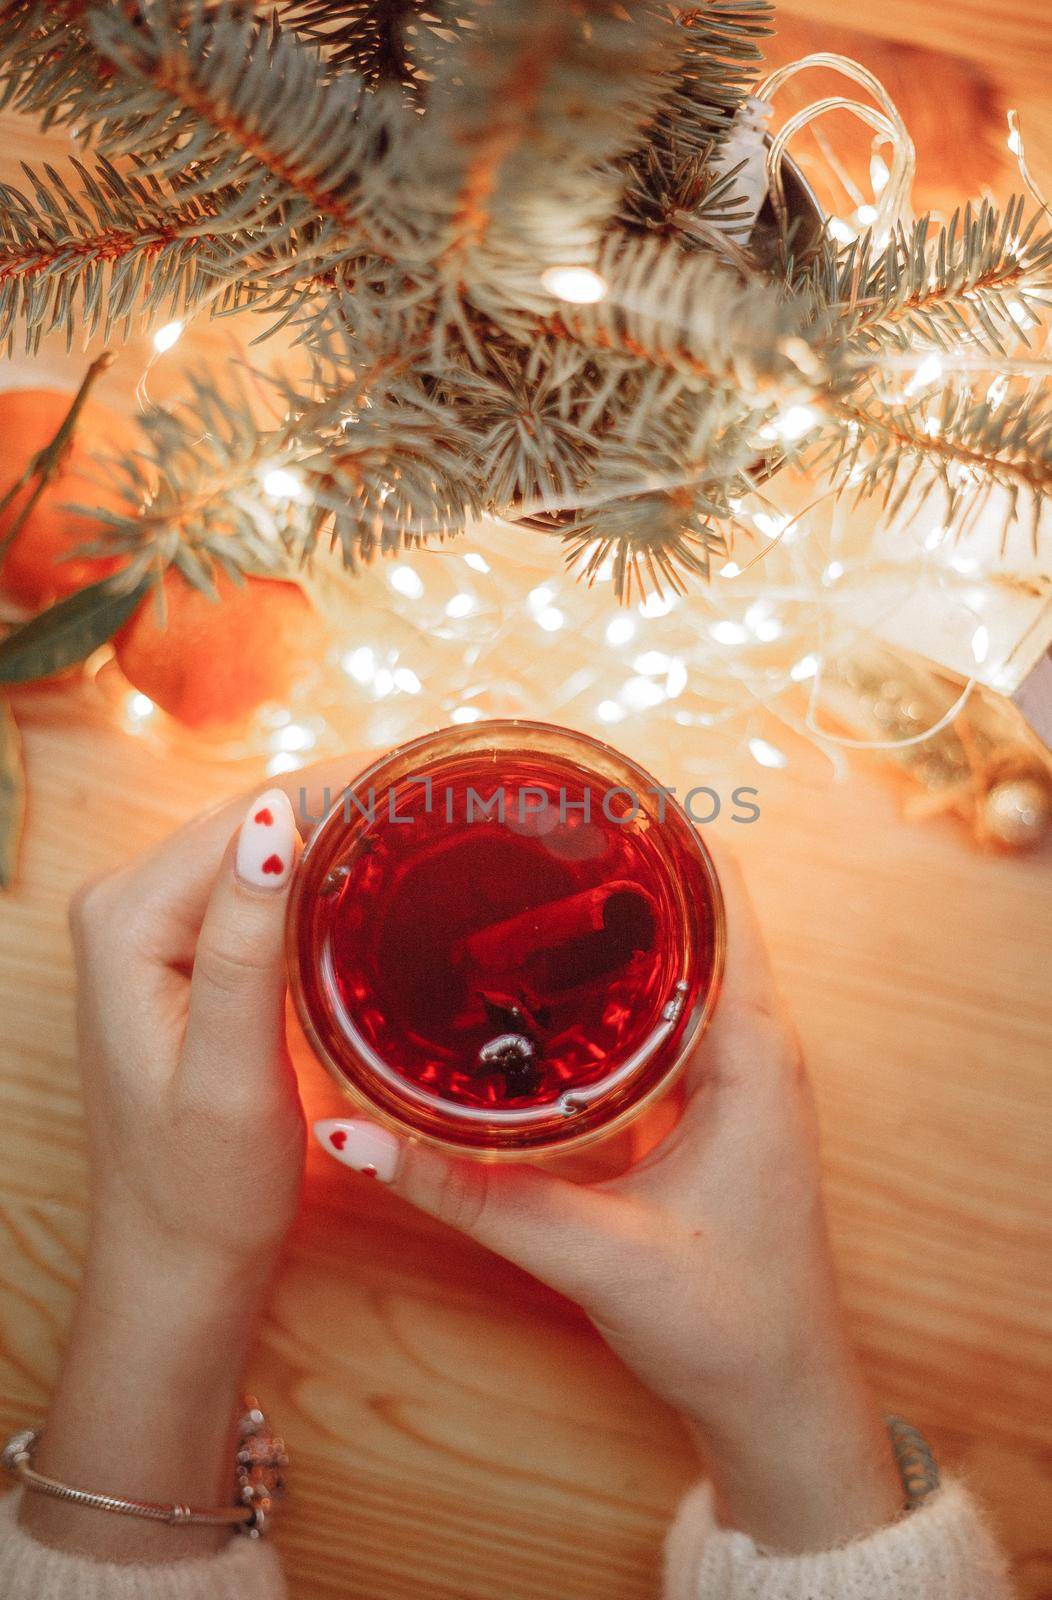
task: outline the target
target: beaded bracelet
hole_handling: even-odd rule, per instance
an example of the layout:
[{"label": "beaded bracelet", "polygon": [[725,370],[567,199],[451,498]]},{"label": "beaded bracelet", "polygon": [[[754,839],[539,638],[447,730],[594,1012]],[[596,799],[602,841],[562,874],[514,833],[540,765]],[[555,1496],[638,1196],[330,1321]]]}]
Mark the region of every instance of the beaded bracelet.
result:
[{"label": "beaded bracelet", "polygon": [[921,1432],[900,1417],[889,1415],[884,1419],[905,1493],[907,1510],[912,1511],[937,1490],[940,1484],[940,1472],[931,1449]]},{"label": "beaded bracelet", "polygon": [[205,1509],[185,1505],[133,1500],[114,1495],[87,1491],[45,1476],[33,1467],[33,1456],[43,1430],[22,1430],[9,1438],[0,1455],[0,1463],[28,1489],[71,1503],[117,1514],[129,1515],[177,1526],[230,1526],[251,1537],[261,1537],[268,1529],[274,1506],[283,1491],[288,1458],[282,1440],[270,1433],[266,1416],[252,1398],[246,1398],[244,1411],[239,1420],[235,1468],[239,1505]]}]

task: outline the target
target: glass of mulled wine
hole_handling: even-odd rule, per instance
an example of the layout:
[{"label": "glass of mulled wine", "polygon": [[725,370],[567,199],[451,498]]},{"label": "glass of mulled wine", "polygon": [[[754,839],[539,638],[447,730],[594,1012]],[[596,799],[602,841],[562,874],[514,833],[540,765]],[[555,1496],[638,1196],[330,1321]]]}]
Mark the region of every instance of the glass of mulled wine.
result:
[{"label": "glass of mulled wine", "polygon": [[642,768],[595,738],[532,721],[502,720],[440,730],[391,751],[341,791],[302,854],[289,905],[288,942],[292,992],[308,1040],[337,1080],[366,1113],[406,1133],[479,1156],[524,1158],[559,1153],[618,1130],[668,1088],[716,1004],[726,943],[723,902],[712,859],[687,816]]}]

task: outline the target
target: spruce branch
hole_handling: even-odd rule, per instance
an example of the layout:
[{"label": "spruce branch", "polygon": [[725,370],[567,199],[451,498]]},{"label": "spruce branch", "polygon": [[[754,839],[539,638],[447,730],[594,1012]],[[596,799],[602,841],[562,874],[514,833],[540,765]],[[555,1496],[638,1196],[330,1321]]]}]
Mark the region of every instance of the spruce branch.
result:
[{"label": "spruce branch", "polygon": [[[829,237],[812,251],[814,219],[799,183],[788,229],[766,217],[740,238],[734,172],[718,177],[713,159],[751,85],[770,14],[766,0],[709,0],[686,11],[666,0],[466,0],[454,6],[414,0],[81,0],[0,0],[0,97],[77,131],[96,156],[0,190],[0,330],[11,343],[20,327],[32,349],[48,329],[126,330],[142,312],[253,309],[263,336],[284,328],[302,348],[310,380],[272,383],[268,408],[258,373],[193,378],[185,404],[145,417],[145,447],[121,463],[136,512],[97,512],[134,585],[173,562],[204,588],[217,568],[290,570],[328,540],[350,565],[456,531],[481,511],[542,519],[587,579],[611,556],[618,593],[683,585],[725,551],[734,500],[786,461],[802,460],[892,507],[941,485],[956,519],[992,488],[1036,511],[1050,488],[1049,415],[1035,385],[1010,392],[1007,357],[1052,305],[1052,233],[1020,200],[965,210],[939,230],[928,221],[840,250]],[[547,266],[591,267],[594,303],[557,299]],[[1007,375],[984,395],[952,370],[963,352]],[[916,370],[941,349],[947,369],[933,385]],[[280,467],[296,490],[274,497],[265,482]]]},{"label": "spruce branch", "polygon": [[440,259],[445,275],[457,282],[486,276],[487,260],[475,260],[491,234],[497,234],[496,253],[527,254],[539,268],[552,261],[592,259],[598,230],[616,207],[617,183],[606,167],[635,144],[661,99],[664,69],[674,60],[675,31],[665,7],[643,0],[628,10],[617,0],[489,0],[475,2],[465,27],[440,63],[427,100],[432,127],[418,139],[425,170],[445,190],[451,189]]},{"label": "spruce branch", "polygon": [[736,194],[735,184],[739,169],[721,175],[709,165],[716,146],[712,139],[696,151],[682,151],[671,145],[663,151],[652,145],[624,165],[625,181],[619,220],[628,231],[647,232],[671,239],[687,249],[726,247],[727,238],[713,237],[714,229],[739,224],[746,210],[746,202]]},{"label": "spruce branch", "polygon": [[989,201],[958,211],[947,225],[933,231],[930,216],[920,219],[909,233],[897,227],[885,245],[878,247],[870,233],[839,251],[829,240],[811,279],[821,306],[847,319],[860,349],[875,352],[888,345],[907,348],[917,340],[948,350],[966,337],[994,355],[1003,355],[1024,337],[1027,323],[1039,321],[1052,301],[1052,233],[1038,209],[1026,220],[1027,201],[1022,195],[1011,198],[1002,210]]},{"label": "spruce branch", "polygon": [[774,13],[770,0],[709,0],[702,5],[683,7],[677,4],[669,7],[680,35],[680,66],[647,141],[662,151],[697,150],[724,140],[734,114],[755,84],[762,59],[762,40],[773,32]]},{"label": "spruce branch", "polygon": [[595,460],[594,438],[578,419],[581,406],[584,357],[577,351],[554,348],[543,340],[537,343],[525,365],[513,358],[517,353],[491,347],[487,372],[464,370],[439,378],[440,394],[468,428],[478,484],[487,486],[489,498],[497,507],[510,508],[517,503],[572,503],[586,483]]},{"label": "spruce branch", "polygon": [[567,565],[591,584],[606,561],[613,561],[612,580],[616,598],[625,603],[650,591],[684,593],[691,577],[710,578],[713,561],[728,555],[728,533],[734,522],[731,501],[750,492],[752,475],[763,465],[757,458],[753,420],[730,397],[711,392],[704,397],[682,390],[640,427],[638,408],[627,403],[613,418],[604,438],[602,487],[593,475],[569,518],[548,521],[563,543]]},{"label": "spruce branch", "polygon": [[0,8],[0,107],[40,115],[44,127],[63,120],[68,101],[83,93],[86,83],[100,81],[100,64],[84,27],[91,0],[4,0]]},{"label": "spruce branch", "polygon": [[[285,380],[234,368],[219,380],[203,372],[192,375],[189,395],[174,409],[151,409],[140,418],[145,448],[126,454],[115,463],[136,513],[95,512],[105,531],[90,553],[125,554],[129,582],[175,562],[190,581],[207,590],[216,564],[229,572],[287,571],[307,559],[323,535],[341,549],[348,567],[431,537],[449,537],[482,508],[467,433],[418,387],[398,381],[404,358],[391,357],[314,395]],[[277,468],[294,471],[299,491],[277,502],[264,489],[267,474]],[[268,391],[278,419],[267,422],[262,398]]]},{"label": "spruce branch", "polygon": [[339,549],[348,568],[437,538],[446,539],[460,533],[469,517],[479,515],[483,502],[470,451],[470,438],[445,411],[412,386],[390,386],[384,399],[346,422],[340,438],[330,440],[299,463],[312,499],[302,553],[307,556],[322,536]]},{"label": "spruce branch", "polygon": [[[350,74],[327,79],[317,52],[294,35],[226,3],[207,13],[199,5],[179,6],[176,0],[155,0],[130,17],[119,10],[95,8],[90,13],[90,39],[113,72],[104,91],[88,90],[68,112],[111,159],[149,148],[151,172],[178,180],[199,193],[227,190],[229,220],[245,230],[272,224],[283,234],[304,223],[365,245],[360,212],[360,177],[365,165],[377,166],[379,146],[397,137],[391,107],[383,99],[365,99],[360,81]],[[176,25],[173,9],[190,17],[182,28]]]},{"label": "spruce branch", "polygon": [[724,559],[728,552],[726,532],[714,518],[700,509],[690,488],[685,487],[628,496],[577,514],[561,532],[568,567],[578,570],[590,584],[608,559],[613,561],[612,580],[616,596],[624,603],[652,592],[662,595],[667,587],[674,593],[685,593],[689,577],[709,579],[715,559]]},{"label": "spruce branch", "polygon": [[134,172],[121,172],[100,156],[92,172],[75,158],[70,163],[81,181],[78,194],[50,164],[39,174],[23,166],[32,194],[0,184],[0,339],[12,344],[16,325],[23,326],[27,348],[33,350],[51,329],[64,326],[68,349],[78,333],[87,338],[100,331],[108,340],[116,323],[126,324],[166,307],[172,316],[191,307],[221,281],[215,265],[229,231],[221,195],[204,199]]},{"label": "spruce branch", "polygon": [[547,326],[556,337],[571,338],[593,351],[671,371],[712,384],[732,384],[753,401],[780,383],[786,390],[805,387],[800,364],[799,345],[821,349],[829,335],[817,320],[809,320],[808,304],[764,280],[744,281],[709,254],[689,254],[656,238],[627,239],[614,237],[606,241],[597,266],[609,289],[595,305],[562,308],[548,318]]},{"label": "spruce branch", "polygon": [[441,48],[441,40],[465,21],[458,11],[422,0],[306,0],[280,0],[280,22],[320,48],[329,75],[352,71],[371,87],[397,84],[414,104],[422,100],[429,70]]},{"label": "spruce branch", "polygon": [[922,398],[903,405],[885,405],[870,392],[836,401],[837,433],[819,444],[813,461],[824,465],[835,480],[848,482],[862,498],[877,493],[892,513],[900,509],[912,492],[922,500],[940,486],[945,496],[946,525],[957,526],[978,495],[985,500],[996,487],[1007,491],[1006,526],[1024,499],[1031,507],[1035,539],[1037,509],[1052,489],[1052,408],[1044,395],[1025,392],[996,401],[974,395],[969,388],[947,388],[937,406]]},{"label": "spruce branch", "polygon": [[258,391],[247,375],[235,366],[220,381],[203,372],[188,375],[188,394],[173,408],[152,407],[137,418],[143,436],[141,447],[124,453],[110,463],[124,487],[122,498],[135,509],[129,512],[95,509],[91,513],[102,528],[97,544],[87,552],[127,557],[121,576],[129,584],[160,575],[169,564],[177,565],[190,582],[210,593],[216,565],[229,573],[285,570],[289,563],[289,542],[298,507],[274,509],[262,492],[262,477],[271,466],[280,463],[285,434],[263,421]]}]

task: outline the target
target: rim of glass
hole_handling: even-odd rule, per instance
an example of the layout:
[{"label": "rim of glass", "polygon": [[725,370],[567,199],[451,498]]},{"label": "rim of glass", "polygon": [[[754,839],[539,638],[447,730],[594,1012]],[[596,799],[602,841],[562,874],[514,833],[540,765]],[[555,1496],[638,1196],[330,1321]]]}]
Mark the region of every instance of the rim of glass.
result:
[{"label": "rim of glass", "polygon": [[336,815],[342,815],[345,790],[369,783],[378,774],[421,748],[449,741],[451,754],[456,754],[456,741],[473,742],[495,732],[550,736],[597,751],[653,785],[653,775],[634,759],[602,739],[576,729],[536,719],[492,718],[465,725],[447,724],[390,748],[350,778],[313,829],[297,863],[287,910],[285,930],[286,956],[290,987],[299,1023],[314,1053],[347,1098],[378,1123],[404,1138],[484,1161],[534,1161],[578,1151],[591,1144],[614,1137],[673,1086],[690,1053],[710,1023],[722,986],[727,944],[726,907],[714,861],[699,830],[675,798],[666,794],[666,805],[678,815],[693,846],[705,878],[712,915],[712,962],[708,985],[682,1035],[669,1066],[644,1093],[604,1122],[556,1137],[540,1138],[534,1143],[477,1145],[421,1128],[377,1102],[352,1082],[316,1028],[303,993],[298,928],[304,881],[303,869]]}]

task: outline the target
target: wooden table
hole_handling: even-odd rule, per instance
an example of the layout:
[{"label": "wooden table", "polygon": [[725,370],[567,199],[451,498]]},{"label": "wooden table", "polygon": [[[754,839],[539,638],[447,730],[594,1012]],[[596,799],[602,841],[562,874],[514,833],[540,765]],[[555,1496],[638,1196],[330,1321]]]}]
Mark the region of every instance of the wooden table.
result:
[{"label": "wooden table", "polygon": [[[741,853],[806,1045],[821,1107],[829,1201],[851,1320],[880,1401],[924,1427],[947,1466],[964,1472],[990,1506],[1028,1600],[1051,1595],[1048,1265],[1052,879],[1048,860],[981,857],[952,825],[903,823],[894,791],[873,774],[836,786],[806,766],[763,776],[761,822],[722,830]],[[678,1426],[614,1361],[574,1310],[524,1277],[312,1153],[305,1203],[254,1359],[252,1380],[284,1428],[295,1460],[293,1498],[279,1533],[296,1599],[444,1597],[475,1600],[640,1600],[656,1591],[661,1540],[674,1503],[696,1470]],[[114,864],[219,796],[256,781],[258,770],[162,753],[117,731],[101,702],[83,688],[22,692],[14,702],[27,745],[32,807],[19,887],[0,903],[0,1101],[4,1138],[0,1201],[5,1247],[0,1268],[0,1428],[9,1429],[40,1417],[55,1379],[84,1247],[85,1150],[72,1035],[72,979],[63,908],[82,875]],[[1037,0],[987,7],[897,0],[872,9],[875,39],[838,34],[834,44],[899,75],[903,110],[927,126],[940,199],[958,161],[970,181],[1004,187],[1001,111],[1012,102],[1031,108],[1031,155],[1052,150],[1040,97]],[[627,745],[667,782],[738,782],[735,751],[642,723]],[[793,0],[780,57],[828,42],[827,0]],[[311,1116],[338,1108],[329,1080],[304,1061],[302,1083]],[[41,142],[21,128],[5,140],[4,173],[17,151],[38,156]],[[120,399],[121,366],[110,377],[110,399]],[[969,89],[939,97],[939,82]]]}]

